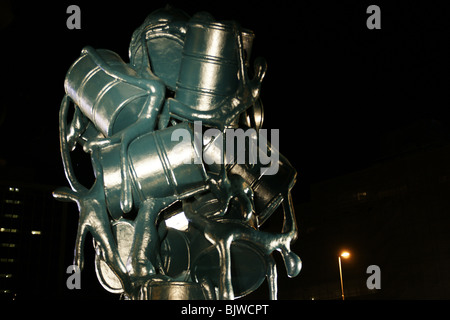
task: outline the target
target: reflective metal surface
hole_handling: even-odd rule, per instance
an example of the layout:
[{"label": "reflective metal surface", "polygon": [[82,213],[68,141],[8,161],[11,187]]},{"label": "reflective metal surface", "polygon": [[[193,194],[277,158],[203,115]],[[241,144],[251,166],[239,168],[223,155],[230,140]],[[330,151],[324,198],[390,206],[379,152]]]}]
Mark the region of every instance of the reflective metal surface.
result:
[{"label": "reflective metal surface", "polygon": [[162,80],[169,90],[175,90],[181,63],[184,40],[186,32],[186,24],[189,19],[188,15],[182,11],[175,8],[170,8],[166,7],[155,11],[150,14],[138,29],[133,33],[129,48],[130,65],[139,73],[145,73],[147,68],[150,68],[155,75]]},{"label": "reflective metal surface", "polygon": [[[264,116],[260,91],[266,68],[263,58],[254,60],[254,78],[249,80],[250,53],[254,34],[233,21],[217,21],[208,13],[200,13],[191,17],[177,9],[167,7],[151,13],[133,34],[129,48],[130,63],[126,63],[114,52],[86,47],[67,73],[65,84],[66,95],[62,100],[59,118],[61,157],[69,187],[59,188],[52,193],[57,200],[75,202],[79,209],[79,222],[75,246],[75,263],[83,269],[85,239],[88,232],[92,234],[96,254],[95,267],[99,283],[108,291],[119,294],[122,299],[235,299],[251,293],[267,279],[270,299],[277,299],[277,269],[272,252],[280,251],[289,277],[297,276],[301,269],[301,260],[291,249],[291,243],[297,239],[297,226],[291,194],[296,178],[296,171],[273,145],[265,143],[259,135],[254,138],[260,153],[276,155],[271,164],[275,170],[269,172],[266,161],[251,162],[248,150],[243,150],[246,161],[227,157],[231,150],[224,149],[230,127],[260,132]],[[90,187],[82,185],[77,178],[76,167],[72,162],[71,153],[78,144],[91,159],[96,182]],[[282,229],[274,233],[262,231],[260,226],[271,223],[271,216],[282,211],[284,221]],[[74,107],[74,116],[69,124],[67,117]],[[216,134],[202,136],[212,128]]]},{"label": "reflective metal surface", "polygon": [[[172,141],[172,134],[178,129],[189,134],[189,140],[193,142],[193,133],[188,123],[184,122],[174,126],[145,134],[132,141],[128,148],[128,174],[131,178],[135,201],[134,206],[139,207],[141,202],[148,198],[162,198],[174,195],[181,199],[187,194],[193,193],[205,189],[207,176],[198,151],[193,143],[183,144],[183,148],[179,148],[179,140]],[[120,145],[116,144],[102,148],[100,159],[104,180],[105,194],[108,200],[108,209],[113,218],[120,218],[123,213],[120,206],[120,199],[122,184],[122,179],[120,163]]]}]

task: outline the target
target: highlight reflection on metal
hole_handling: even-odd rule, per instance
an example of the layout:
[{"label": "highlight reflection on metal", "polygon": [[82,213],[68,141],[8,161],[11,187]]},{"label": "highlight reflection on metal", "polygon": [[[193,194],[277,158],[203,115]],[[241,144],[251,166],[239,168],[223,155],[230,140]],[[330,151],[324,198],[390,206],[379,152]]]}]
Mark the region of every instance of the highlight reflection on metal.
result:
[{"label": "highlight reflection on metal", "polygon": [[[190,17],[182,11],[168,7],[153,12],[133,34],[129,48],[130,64],[125,63],[115,52],[86,47],[67,73],[65,83],[66,94],[61,104],[60,115],[60,145],[65,174],[70,186],[58,188],[52,195],[59,200],[76,202],[79,209],[79,223],[75,247],[75,262],[82,270],[84,241],[88,231],[92,234],[96,251],[95,266],[98,280],[107,291],[122,294],[122,299],[233,299],[247,295],[257,289],[266,278],[269,284],[269,298],[277,298],[277,269],[272,253],[276,250],[281,253],[289,277],[296,277],[301,269],[301,260],[289,247],[298,235],[290,189],[295,185],[296,172],[287,159],[279,154],[276,175],[261,174],[262,163],[249,164],[227,159],[214,142],[225,144],[227,128],[261,129],[263,119],[263,109],[259,94],[266,67],[263,58],[255,59],[254,79],[249,79],[247,73],[254,34],[233,22],[218,22],[205,12]],[[90,157],[96,179],[89,189],[77,180],[70,155],[78,144]],[[280,233],[261,232],[260,226],[268,222],[281,204],[285,222]],[[219,133],[213,140],[196,142],[196,126],[200,120],[204,128],[217,128]],[[69,124],[69,111],[73,104],[75,110]],[[183,132],[183,141],[173,136]],[[279,152],[269,145],[270,154]],[[205,163],[205,158],[214,159],[214,163]]]}]

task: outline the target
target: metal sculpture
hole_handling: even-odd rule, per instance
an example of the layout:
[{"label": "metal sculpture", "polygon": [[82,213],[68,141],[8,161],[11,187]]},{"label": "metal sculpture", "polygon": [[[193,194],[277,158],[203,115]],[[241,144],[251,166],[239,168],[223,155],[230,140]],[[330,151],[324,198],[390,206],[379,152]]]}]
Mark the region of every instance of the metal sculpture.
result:
[{"label": "metal sculpture", "polygon": [[[92,234],[96,251],[95,265],[98,279],[106,290],[122,294],[123,299],[233,299],[252,293],[267,277],[271,300],[277,297],[276,267],[272,254],[276,249],[281,252],[289,276],[294,278],[301,270],[301,259],[289,249],[298,234],[290,191],[295,183],[296,171],[273,146],[259,143],[258,147],[277,155],[276,173],[267,174],[260,162],[243,162],[226,156],[223,148],[230,128],[261,130],[263,110],[259,95],[266,68],[264,59],[255,59],[254,79],[249,79],[247,69],[254,32],[241,28],[236,22],[217,22],[208,13],[198,13],[191,18],[182,11],[167,7],[153,12],[133,34],[129,49],[130,63],[126,63],[114,52],[86,47],[67,73],[65,81],[66,94],[61,104],[60,115],[60,145],[65,174],[70,186],[57,189],[52,195],[59,200],[76,202],[79,209],[79,223],[75,247],[75,263],[82,269],[84,241],[88,231]],[[78,144],[90,155],[96,179],[89,189],[77,180],[71,160],[71,153]],[[263,232],[260,228],[282,203],[285,222],[280,233]],[[176,228],[168,222],[181,218],[184,224]],[[216,134],[207,136],[200,135],[211,127]],[[71,104],[74,108],[72,119],[68,123]]]}]

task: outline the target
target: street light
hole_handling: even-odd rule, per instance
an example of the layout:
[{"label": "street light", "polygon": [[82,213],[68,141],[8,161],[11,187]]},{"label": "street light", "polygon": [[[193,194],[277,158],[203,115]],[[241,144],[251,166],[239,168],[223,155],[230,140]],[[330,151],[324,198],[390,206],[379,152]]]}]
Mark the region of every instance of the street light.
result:
[{"label": "street light", "polygon": [[346,259],[350,257],[350,253],[348,251],[344,251],[338,256],[339,270],[340,274],[341,292],[342,300],[345,300],[344,293],[343,281],[342,270],[341,261],[341,257]]}]

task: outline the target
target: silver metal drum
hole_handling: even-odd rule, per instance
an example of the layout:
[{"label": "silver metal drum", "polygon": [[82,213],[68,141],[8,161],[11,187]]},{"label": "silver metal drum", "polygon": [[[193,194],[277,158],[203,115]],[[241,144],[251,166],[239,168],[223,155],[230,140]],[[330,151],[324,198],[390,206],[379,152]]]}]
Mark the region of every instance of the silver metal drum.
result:
[{"label": "silver metal drum", "polygon": [[[157,77],[161,79],[170,90],[175,91],[182,58],[182,53],[186,31],[186,24],[189,18],[187,14],[181,10],[171,7],[165,7],[153,12],[147,17],[142,25],[134,32],[131,40],[129,49],[130,63],[136,70],[142,70],[149,67]],[[148,59],[144,56],[148,55]]]},{"label": "silver metal drum", "polygon": [[[133,182],[133,197],[136,205],[148,198],[162,198],[175,195],[181,198],[197,192],[206,188],[205,183],[207,176],[201,160],[201,150],[197,150],[194,143],[193,130],[188,123],[181,123],[175,126],[149,133],[139,137],[130,144],[128,149],[129,169],[129,174]],[[120,206],[121,181],[120,162],[120,145],[113,145],[103,149],[101,155],[101,164],[103,168],[104,185],[108,210],[115,219],[123,215]],[[178,140],[175,130],[185,134],[184,140]]]},{"label": "silver metal drum", "polygon": [[[238,242],[233,242],[231,246],[231,272],[232,282],[235,298],[242,297],[254,291],[264,282],[268,268],[266,259],[263,253],[249,242],[240,241]],[[210,280],[212,285],[218,289],[221,270],[219,254],[216,247],[214,246],[201,235],[197,234],[191,229],[189,235],[191,237],[191,276],[193,280],[198,282],[205,278]]]},{"label": "silver metal drum", "polygon": [[[190,279],[190,254],[189,243],[184,232],[171,228],[167,228],[166,234],[161,244],[161,250],[162,266],[165,275],[170,277],[177,282],[171,281],[172,288],[164,287],[167,292],[162,292],[161,284],[151,287],[157,287],[152,290],[147,290],[144,294],[149,294],[154,297],[157,296],[161,297],[176,296],[182,299],[190,298],[199,299],[204,299],[203,295],[199,289],[198,284],[187,284],[186,281]],[[135,229],[132,221],[122,219],[113,222],[111,226],[122,262],[125,264],[131,251],[133,237]],[[94,247],[97,248],[95,259],[95,270],[100,283],[108,291],[114,293],[123,293],[122,284],[120,280],[106,263],[100,251],[101,247],[94,241]],[[179,296],[180,292],[184,294]],[[158,281],[156,277],[154,281]]]},{"label": "silver metal drum", "polygon": [[187,109],[191,108],[198,111],[211,111],[218,107],[223,100],[234,94],[238,86],[238,71],[239,65],[237,39],[237,32],[241,33],[243,40],[243,45],[248,57],[254,37],[253,31],[248,30],[239,30],[232,22],[222,22],[214,21],[209,15],[196,15],[187,23],[187,31],[184,44],[180,71],[178,79],[174,105],[175,110],[181,109],[179,115],[183,116],[183,104]]},{"label": "silver metal drum", "polygon": [[[76,60],[67,73],[64,85],[66,92],[88,118],[95,124],[96,128],[106,136],[110,136],[118,132],[136,122],[140,112],[145,104],[148,94],[147,89],[114,77],[105,72],[101,65],[97,64],[87,52],[83,51],[82,55]],[[102,63],[114,70],[122,74],[132,77],[137,77],[136,72],[126,64],[122,60],[119,55],[109,50],[100,49],[95,51],[99,57],[103,59]]]},{"label": "silver metal drum", "polygon": [[164,281],[159,282],[157,281],[153,281],[141,288],[140,296],[139,298],[143,300],[207,300],[207,295],[201,284],[193,282],[189,282],[171,281],[170,282]]}]

